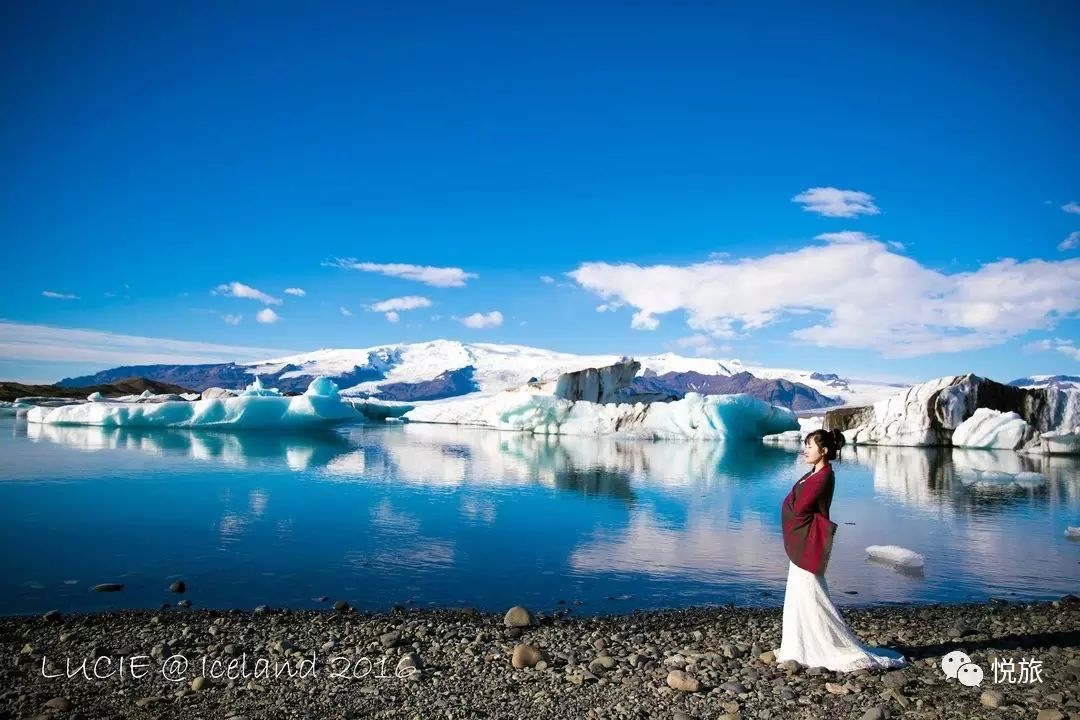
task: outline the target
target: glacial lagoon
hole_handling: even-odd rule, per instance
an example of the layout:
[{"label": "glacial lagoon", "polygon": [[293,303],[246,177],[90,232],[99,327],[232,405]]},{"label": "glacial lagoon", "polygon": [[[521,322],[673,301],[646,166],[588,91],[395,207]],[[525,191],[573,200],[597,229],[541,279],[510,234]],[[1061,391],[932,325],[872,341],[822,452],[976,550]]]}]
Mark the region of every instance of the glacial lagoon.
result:
[{"label": "glacial lagoon", "polygon": [[[172,580],[184,579],[194,608],[323,607],[340,598],[363,610],[386,610],[395,604],[416,607],[471,607],[498,611],[519,603],[546,614],[560,609],[580,615],[699,605],[782,605],[788,562],[781,544],[779,502],[804,470],[798,448],[742,443],[729,447],[709,441],[652,442],[531,435],[443,425],[347,426],[319,433],[203,432],[36,425],[4,417],[0,429],[0,614],[157,607],[180,598],[165,591]],[[941,449],[848,447],[838,468],[832,519],[840,525],[827,577],[833,599],[841,607],[987,599],[1053,599],[1080,586],[1080,541],[1065,538],[1066,526],[1080,526],[1080,459]],[[866,558],[865,546],[899,544],[925,555],[922,573],[902,572]],[[120,593],[91,593],[93,584],[124,583]]]}]

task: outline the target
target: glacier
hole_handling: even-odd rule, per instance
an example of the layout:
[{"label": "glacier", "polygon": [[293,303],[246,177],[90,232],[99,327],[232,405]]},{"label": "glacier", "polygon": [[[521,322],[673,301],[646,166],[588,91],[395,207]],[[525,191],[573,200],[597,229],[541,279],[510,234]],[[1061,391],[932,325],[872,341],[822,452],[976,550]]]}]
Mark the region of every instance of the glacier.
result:
[{"label": "glacier", "polygon": [[283,429],[312,428],[340,422],[362,419],[360,414],[340,397],[337,385],[327,377],[317,377],[311,382],[303,395],[287,397],[275,389],[264,387],[257,376],[255,381],[236,397],[189,401],[169,401],[149,404],[98,400],[81,404],[52,407],[33,407],[27,411],[27,422],[56,425],[87,425],[109,427],[211,428],[224,429]]},{"label": "glacier", "polygon": [[419,404],[403,416],[410,422],[446,423],[470,425],[544,435],[610,436],[639,439],[713,439],[717,440],[758,439],[762,436],[800,429],[798,421],[792,412],[747,395],[702,395],[690,392],[681,400],[664,403],[598,403],[582,400],[575,401],[549,394],[519,390],[501,392],[493,395],[481,394]]}]

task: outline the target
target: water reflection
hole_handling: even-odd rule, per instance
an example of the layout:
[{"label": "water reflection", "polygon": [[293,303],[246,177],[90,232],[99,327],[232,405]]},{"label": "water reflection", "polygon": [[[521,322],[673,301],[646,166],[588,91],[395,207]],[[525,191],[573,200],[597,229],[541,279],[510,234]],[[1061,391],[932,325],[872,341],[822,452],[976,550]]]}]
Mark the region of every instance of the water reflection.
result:
[{"label": "water reflection", "polygon": [[[63,583],[64,578],[184,574],[204,605],[305,604],[318,595],[344,595],[358,607],[383,608],[406,599],[435,604],[465,603],[493,609],[524,602],[543,607],[560,599],[582,599],[585,612],[730,602],[780,602],[788,567],[780,536],[779,502],[804,469],[798,449],[746,444],[730,447],[710,442],[648,442],[576,437],[549,437],[440,425],[357,426],[307,434],[229,433],[13,424],[0,438],[0,540],[42,538],[26,553],[0,562],[0,611],[36,611],[42,606],[92,609],[94,602],[156,605],[159,581],[139,595],[137,579],[123,598],[103,598]],[[1080,525],[1080,460],[1003,452],[859,446],[845,449],[832,515],[840,525],[828,579],[840,605],[1063,594],[1079,580],[1080,544],[1066,541],[1064,527]],[[924,573],[906,574],[866,558],[864,547],[874,544],[903,544],[928,558]],[[58,528],[53,519],[59,514],[79,518]]]},{"label": "water reflection", "polygon": [[344,437],[331,431],[298,432],[294,433],[239,432],[173,429],[146,429],[115,427],[69,426],[21,422],[16,428],[16,434],[21,429],[29,441],[47,442],[89,452],[112,450],[129,450],[155,455],[177,455],[200,461],[211,460],[244,466],[268,460],[280,460],[296,471],[326,465],[352,448]]}]

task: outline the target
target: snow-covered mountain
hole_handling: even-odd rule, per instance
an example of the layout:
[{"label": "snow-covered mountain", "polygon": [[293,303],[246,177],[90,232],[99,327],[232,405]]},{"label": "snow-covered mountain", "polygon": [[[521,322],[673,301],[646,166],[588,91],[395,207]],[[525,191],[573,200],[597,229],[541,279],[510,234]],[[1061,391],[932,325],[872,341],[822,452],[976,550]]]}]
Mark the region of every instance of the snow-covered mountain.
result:
[{"label": "snow-covered mountain", "polygon": [[1080,376],[1072,375],[1035,375],[1014,380],[1008,384],[1013,386],[1033,388],[1042,387],[1049,387],[1063,390],[1072,389],[1080,389]]},{"label": "snow-covered mountain", "polygon": [[[347,395],[407,400],[432,400],[477,392],[492,393],[537,381],[554,381],[561,373],[613,364],[621,359],[621,355],[579,355],[520,345],[463,342],[440,339],[421,343],[397,343],[357,349],[325,349],[246,364],[124,366],[82,377],[63,379],[59,386],[77,387],[136,376],[172,383],[200,391],[212,386],[242,388],[257,374],[267,383],[287,391],[302,391],[314,376],[332,376]],[[651,391],[659,384],[677,398],[697,384],[732,379],[728,386],[747,387],[746,372],[753,376],[752,393],[766,398],[797,398],[801,409],[842,404],[864,404],[896,392],[902,386],[840,378],[833,374],[745,365],[737,359],[727,360],[687,357],[666,353],[652,356],[634,356],[641,366],[635,382],[647,380]]]}]

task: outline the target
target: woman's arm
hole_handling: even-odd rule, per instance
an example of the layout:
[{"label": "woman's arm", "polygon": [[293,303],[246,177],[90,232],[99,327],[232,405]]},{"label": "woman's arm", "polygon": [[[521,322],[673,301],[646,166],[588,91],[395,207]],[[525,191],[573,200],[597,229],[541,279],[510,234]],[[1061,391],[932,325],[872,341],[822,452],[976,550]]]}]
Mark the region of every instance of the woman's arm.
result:
[{"label": "woman's arm", "polygon": [[816,477],[812,477],[806,480],[794,503],[794,511],[798,514],[803,514],[814,511],[821,497],[826,494],[834,481],[834,473],[830,470],[827,472],[821,473]]}]

